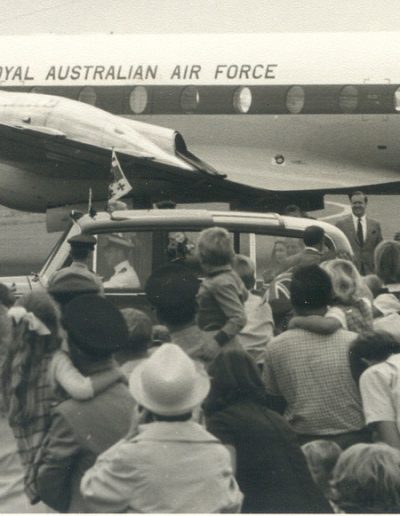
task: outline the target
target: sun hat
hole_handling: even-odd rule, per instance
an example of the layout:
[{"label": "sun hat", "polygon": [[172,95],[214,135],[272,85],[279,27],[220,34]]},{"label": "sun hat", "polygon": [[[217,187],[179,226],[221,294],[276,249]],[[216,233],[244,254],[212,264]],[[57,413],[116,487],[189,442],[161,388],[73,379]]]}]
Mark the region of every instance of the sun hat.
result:
[{"label": "sun hat", "polygon": [[190,412],[204,400],[210,388],[210,380],[203,366],[194,362],[178,345],[171,343],[164,343],[152,355],[137,366],[133,371],[129,380],[130,392],[138,403],[155,414],[170,416],[180,415]]}]

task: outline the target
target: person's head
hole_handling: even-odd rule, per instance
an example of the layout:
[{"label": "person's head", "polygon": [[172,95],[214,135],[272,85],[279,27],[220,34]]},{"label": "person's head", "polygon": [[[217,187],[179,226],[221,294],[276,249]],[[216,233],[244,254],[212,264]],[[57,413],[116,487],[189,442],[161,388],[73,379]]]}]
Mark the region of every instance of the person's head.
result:
[{"label": "person's head", "polygon": [[13,306],[16,300],[14,292],[4,284],[0,283],[0,303],[1,303],[7,308],[11,308],[9,307]]},{"label": "person's head", "polygon": [[153,271],[146,282],[145,289],[149,302],[156,308],[158,318],[160,322],[170,327],[184,325],[194,320],[197,307],[196,296],[200,284],[196,275],[187,267],[181,264],[175,263],[170,263]]},{"label": "person's head", "polygon": [[100,294],[100,287],[93,277],[88,276],[87,273],[76,270],[72,270],[68,268],[64,268],[57,272],[53,279],[51,278],[48,285],[48,292],[59,305],[62,309],[71,301],[78,296],[89,294]]},{"label": "person's head", "polygon": [[232,264],[233,268],[237,273],[242,280],[244,284],[248,290],[253,290],[256,281],[255,274],[255,265],[253,261],[248,256],[237,254],[239,255],[235,255]]},{"label": "person's head", "polygon": [[355,381],[358,382],[361,375],[368,367],[375,364],[386,360],[391,355],[395,353],[400,353],[400,343],[391,335],[383,331],[374,331],[360,334],[352,343],[349,350],[349,356],[351,372]]},{"label": "person's head", "polygon": [[32,313],[42,322],[43,322],[52,334],[58,335],[61,316],[59,308],[51,296],[45,290],[39,289],[41,290],[34,290],[20,297],[15,303],[15,307],[23,307],[28,313]]},{"label": "person's head", "polygon": [[123,308],[121,311],[127,325],[128,331],[128,339],[126,351],[133,355],[137,354],[139,355],[145,353],[152,344],[152,323],[149,317],[142,311],[132,308]]},{"label": "person's head", "polygon": [[111,213],[115,211],[123,211],[128,209],[128,205],[124,201],[115,199],[110,199],[107,204],[107,211]]},{"label": "person's head", "polygon": [[203,267],[223,266],[231,263],[235,254],[233,249],[231,237],[226,229],[218,227],[214,227],[203,230],[200,234],[197,241],[197,255]]},{"label": "person's head", "polygon": [[307,227],[304,232],[303,237],[303,241],[306,247],[313,247],[322,250],[324,241],[324,236],[325,232],[321,227],[314,225]]},{"label": "person's head", "polygon": [[333,441],[322,439],[318,439],[304,444],[301,448],[306,458],[309,469],[314,481],[319,487],[324,494],[324,495],[328,497],[330,488],[329,483],[332,477],[333,468],[334,468],[339,457],[342,452],[342,448],[338,444]]},{"label": "person's head", "polygon": [[331,278],[334,298],[339,301],[346,304],[350,304],[361,296],[362,288],[362,279],[357,269],[353,263],[347,260],[341,259],[333,259],[321,263],[321,268],[325,270]]},{"label": "person's head", "polygon": [[307,214],[298,206],[294,204],[290,204],[285,207],[283,213],[285,215],[296,217],[307,217]]},{"label": "person's head", "polygon": [[164,343],[168,343],[172,341],[171,337],[170,332],[167,326],[160,324],[154,324],[152,330],[152,345],[155,346],[159,346]]},{"label": "person's head", "polygon": [[374,253],[375,271],[385,284],[396,283],[400,282],[400,241],[386,240],[380,243],[376,248]]},{"label": "person's head", "polygon": [[311,266],[300,267],[294,271],[290,287],[291,300],[296,313],[300,315],[305,315],[315,313],[325,313],[327,305],[331,304],[332,296],[332,284],[329,275],[317,265],[309,265]]},{"label": "person's head", "polygon": [[67,241],[70,245],[70,254],[73,260],[82,261],[87,261],[89,257],[94,250],[95,246],[97,242],[96,238],[90,235],[81,234],[72,237]]},{"label": "person's head", "polygon": [[82,359],[92,362],[101,361],[110,358],[113,354],[122,349],[126,349],[128,345],[128,330],[125,320],[119,309],[108,300],[95,294],[88,294],[77,297],[65,306],[63,317],[63,324],[68,336],[68,341],[73,361]]},{"label": "person's head", "polygon": [[167,255],[170,260],[175,260],[184,259],[189,252],[188,239],[184,232],[171,232],[168,236]]},{"label": "person's head", "polygon": [[155,415],[165,419],[189,415],[195,407],[199,406],[207,395],[210,387],[210,380],[202,365],[193,361],[180,347],[172,343],[166,343],[157,348],[151,356],[139,364],[133,371],[129,379],[130,392],[137,403]]},{"label": "person's head", "polygon": [[341,512],[356,513],[400,513],[400,450],[383,443],[365,444],[360,443],[352,446],[345,450],[339,458],[334,469],[331,487],[331,498]]},{"label": "person's head", "polygon": [[363,277],[362,278],[362,279],[367,287],[368,287],[372,294],[373,298],[375,298],[381,293],[384,286],[382,280],[375,274],[369,274]]},{"label": "person's head", "polygon": [[274,244],[271,255],[271,261],[279,263],[286,258],[287,258],[288,254],[287,246],[285,241],[283,240],[277,240]]},{"label": "person's head", "polygon": [[357,217],[361,217],[365,215],[368,199],[367,197],[363,192],[359,191],[355,191],[350,194],[349,197],[350,202],[352,211],[355,216]]},{"label": "person's head", "polygon": [[222,409],[230,404],[240,400],[254,401],[264,403],[266,398],[266,394],[265,387],[262,381],[259,370],[255,362],[250,355],[243,350],[234,348],[222,348],[211,364],[208,369],[211,379],[211,387],[209,395],[205,403],[205,407],[206,411],[211,412]]},{"label": "person's head", "polygon": [[52,353],[61,346],[60,327],[60,311],[52,298],[45,290],[35,290],[19,298],[16,304],[8,311],[13,323],[12,345],[7,346],[2,366],[1,380],[5,406],[9,408],[9,415],[11,420],[18,424],[26,423],[35,417],[36,403],[41,394],[37,389],[43,374],[43,364],[47,363]]},{"label": "person's head", "polygon": [[302,240],[297,239],[289,237],[285,239],[287,255],[291,256],[296,254],[302,250],[304,246]]},{"label": "person's head", "polygon": [[124,261],[129,259],[130,254],[133,247],[133,244],[126,237],[125,239],[122,235],[116,234],[107,235],[106,239],[103,243],[103,255],[107,264],[111,268],[113,268],[120,263]]}]

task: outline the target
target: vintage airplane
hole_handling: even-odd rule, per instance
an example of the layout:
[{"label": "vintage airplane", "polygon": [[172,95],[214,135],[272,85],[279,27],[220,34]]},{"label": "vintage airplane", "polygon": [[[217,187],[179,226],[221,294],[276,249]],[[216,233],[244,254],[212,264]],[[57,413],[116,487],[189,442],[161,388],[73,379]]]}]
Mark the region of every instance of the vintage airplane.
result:
[{"label": "vintage airplane", "polygon": [[[132,195],[137,205],[145,205],[163,198],[197,201],[223,200],[241,208],[272,209],[293,202],[307,209],[320,207],[325,192],[346,192],[360,188],[370,192],[400,193],[400,149],[398,143],[400,100],[400,33],[364,33],[295,34],[268,34],[74,35],[3,36],[0,66],[0,150],[0,202],[20,209],[41,211],[64,205],[84,202],[91,187],[95,200],[106,196],[111,149],[117,150],[122,167],[133,187]],[[172,128],[179,132],[139,123],[144,122]],[[190,153],[179,133],[185,136]],[[121,115],[137,120],[128,120],[113,115]]]}]

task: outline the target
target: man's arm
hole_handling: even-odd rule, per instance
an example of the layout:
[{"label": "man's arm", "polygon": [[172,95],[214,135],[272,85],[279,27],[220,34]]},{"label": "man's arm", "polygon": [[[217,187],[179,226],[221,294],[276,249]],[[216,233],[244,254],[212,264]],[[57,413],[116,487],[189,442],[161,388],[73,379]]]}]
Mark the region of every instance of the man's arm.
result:
[{"label": "man's arm", "polygon": [[50,428],[43,444],[43,448],[36,475],[36,489],[41,499],[54,510],[61,512],[67,511],[70,503],[71,489],[71,482],[74,471],[73,467],[76,455],[80,452],[80,448],[75,440],[73,431],[60,413],[56,411],[53,415]]}]

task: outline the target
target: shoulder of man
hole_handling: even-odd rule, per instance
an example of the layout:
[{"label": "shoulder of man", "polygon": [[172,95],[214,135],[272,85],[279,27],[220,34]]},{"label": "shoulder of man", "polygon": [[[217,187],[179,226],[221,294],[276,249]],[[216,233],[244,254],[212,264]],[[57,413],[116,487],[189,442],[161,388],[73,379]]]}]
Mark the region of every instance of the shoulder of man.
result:
[{"label": "shoulder of man", "polygon": [[350,214],[345,216],[344,216],[339,219],[335,222],[335,225],[338,227],[345,225],[350,222],[352,222],[352,215]]}]

